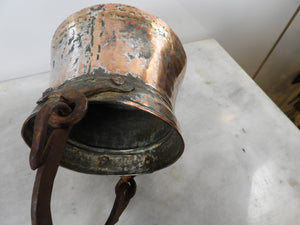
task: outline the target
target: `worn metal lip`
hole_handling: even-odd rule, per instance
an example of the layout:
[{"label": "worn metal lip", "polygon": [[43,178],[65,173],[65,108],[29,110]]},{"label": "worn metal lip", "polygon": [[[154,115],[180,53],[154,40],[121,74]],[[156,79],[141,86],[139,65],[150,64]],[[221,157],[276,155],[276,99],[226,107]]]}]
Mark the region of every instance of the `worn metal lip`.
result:
[{"label": "worn metal lip", "polygon": [[[106,102],[105,103],[117,105],[123,105],[127,107],[131,107],[132,109],[141,110],[151,114],[155,116],[163,121],[173,128],[177,132],[179,137],[181,138],[183,145],[183,150],[184,148],[184,141],[177,123],[173,122],[170,120],[166,118],[157,112],[156,112],[145,106],[138,103],[134,103],[129,105],[126,102],[116,99],[116,101],[102,101],[102,103]],[[23,124],[21,131],[22,136],[24,140],[30,148],[31,144],[29,140],[26,139],[24,133],[27,125],[30,120],[35,118],[39,109],[46,102],[42,102],[44,103],[37,105],[31,114],[25,121]],[[133,149],[123,149],[120,151],[118,151],[118,154],[122,152],[124,152],[124,154],[133,152],[134,151],[139,151],[140,148],[137,148]],[[88,148],[90,148],[85,146],[87,145],[81,144],[76,144],[75,141],[69,140],[67,142],[75,145],[75,147],[82,146],[85,150],[89,151]],[[99,103],[99,101],[91,100],[88,97],[89,103],[95,104]],[[162,139],[166,139],[166,137],[170,135],[169,131]],[[111,154],[116,154],[117,150],[113,150],[112,149]],[[51,97],[50,99],[49,97],[48,101],[52,101]],[[96,153],[98,152],[96,151],[91,151]],[[100,93],[99,92],[98,96],[102,94]],[[111,151],[107,149],[106,151]]]},{"label": "worn metal lip", "polygon": [[[155,171],[166,167],[174,163],[182,154],[184,150],[184,141],[182,136],[180,133],[176,122],[162,114],[152,109],[151,106],[144,105],[137,102],[131,102],[119,97],[122,96],[127,96],[128,93],[114,93],[113,100],[105,97],[113,93],[107,92],[103,92],[91,96],[88,98],[89,104],[99,104],[103,103],[108,104],[122,105],[137,110],[144,111],[151,114],[170,126],[170,130],[166,134],[158,143],[151,143],[148,145],[140,148],[116,150],[104,148],[100,152],[98,147],[96,152],[89,146],[79,146],[72,141],[68,140],[65,150],[68,150],[68,157],[77,157],[76,154],[86,154],[85,158],[87,159],[95,157],[94,161],[101,160],[101,157],[107,157],[111,160],[117,160],[118,157],[127,157],[127,160],[137,160],[134,158],[139,157],[142,164],[148,156],[146,155],[158,154],[156,149],[160,149],[169,142],[175,138],[178,144],[177,148],[170,158],[165,162],[161,162],[154,167],[140,166],[135,169],[128,170],[113,166],[110,168],[95,168],[93,167],[89,168],[76,167],[80,164],[73,163],[73,165],[71,160],[65,161],[66,153],[61,163],[62,166],[79,172],[90,174],[122,175],[151,173]],[[39,104],[35,109],[32,114],[28,117],[23,126],[22,132],[24,140],[29,146],[31,145],[30,141],[25,133],[26,127],[30,120],[33,120],[39,110],[40,107],[47,102],[51,101],[56,98],[50,98]],[[152,88],[143,83],[142,84],[151,89]],[[138,88],[133,91],[137,91],[140,89]],[[169,111],[168,107],[164,109]],[[173,152],[171,148],[169,151]],[[171,115],[172,111],[170,111]]]},{"label": "worn metal lip", "polygon": [[[123,86],[132,87],[129,91],[122,93],[107,91],[96,93],[88,97],[89,103],[105,102],[111,104],[117,104],[140,109],[149,113],[155,116],[168,123],[172,128],[177,130],[180,134],[180,127],[173,113],[174,109],[169,99],[161,93],[154,87],[146,83],[139,77],[135,77],[128,73],[127,75],[113,74],[107,73],[100,68],[98,71],[92,74],[87,75],[83,75],[66,81],[62,84],[57,87],[50,90],[46,90],[43,95],[38,101],[38,106],[35,108],[33,113],[36,113],[40,107],[39,105],[43,105],[46,101],[50,101],[54,97],[56,97],[54,93],[62,88],[67,87],[72,87],[78,89],[86,89],[87,85],[91,85],[103,82],[109,80],[113,77],[121,77],[125,80]],[[139,96],[142,94],[151,96],[159,101],[162,108],[161,110],[155,111],[151,105],[143,104],[141,99],[137,98],[128,97],[128,94],[135,95],[134,97]],[[114,93],[117,95],[119,95],[107,100],[105,95],[109,93]],[[122,85],[118,87],[112,83],[112,84],[118,88],[122,89]],[[164,111],[164,114],[161,112]]]}]

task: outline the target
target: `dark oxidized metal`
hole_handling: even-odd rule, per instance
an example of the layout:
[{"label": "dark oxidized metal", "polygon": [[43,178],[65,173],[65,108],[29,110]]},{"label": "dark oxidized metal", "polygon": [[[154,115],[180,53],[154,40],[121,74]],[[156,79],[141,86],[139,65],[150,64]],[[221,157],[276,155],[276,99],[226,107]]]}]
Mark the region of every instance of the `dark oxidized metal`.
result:
[{"label": "dark oxidized metal", "polygon": [[[32,225],[52,225],[51,208],[50,209],[51,195],[54,181],[57,171],[68,136],[73,125],[80,121],[84,116],[87,110],[87,100],[85,95],[73,88],[64,88],[60,92],[56,92],[57,96],[55,100],[44,105],[38,113],[35,119],[33,138],[30,155],[30,164],[32,169],[37,169],[37,172],[33,189],[31,211]],[[122,177],[115,187],[116,199],[110,215],[105,225],[112,225],[118,222],[120,216],[128,204],[131,198],[135,195],[136,189],[136,184],[132,176],[125,177]],[[47,141],[46,139],[48,126],[51,126],[52,130]]]},{"label": "dark oxidized metal", "polygon": [[[65,88],[55,100],[44,105],[38,113],[35,119],[33,138],[30,155],[30,165],[32,169],[37,169],[37,172],[34,185],[32,197],[31,211],[32,225],[52,225],[51,211],[50,208],[51,195],[55,176],[62,157],[63,150],[65,146],[69,133],[73,125],[81,120],[85,115],[87,108],[87,100],[85,96],[74,88]],[[52,131],[47,140],[48,126],[51,126]]]},{"label": "dark oxidized metal", "polygon": [[127,206],[131,198],[135,195],[136,191],[136,184],[132,176],[122,176],[115,188],[115,190],[116,198],[111,212],[105,224],[106,225],[112,225],[118,222],[119,218],[124,210]]},{"label": "dark oxidized metal", "polygon": [[53,38],[52,45],[52,70],[50,86],[38,101],[36,107],[24,123],[22,130],[23,137],[27,144],[31,147],[30,162],[32,169],[38,169],[34,189],[32,201],[32,223],[39,225],[51,225],[50,200],[53,183],[57,169],[59,165],[81,172],[96,174],[110,174],[123,175],[116,187],[116,200],[106,225],[115,224],[131,198],[135,194],[136,185],[133,179],[134,175],[152,172],[168,166],[177,160],[183,152],[184,144],[174,112],[174,104],[178,88],[184,76],[186,61],[186,55],[179,39],[169,26],[160,19],[144,11],[129,6],[117,4],[105,4],[87,8],[71,15],[59,26]]}]

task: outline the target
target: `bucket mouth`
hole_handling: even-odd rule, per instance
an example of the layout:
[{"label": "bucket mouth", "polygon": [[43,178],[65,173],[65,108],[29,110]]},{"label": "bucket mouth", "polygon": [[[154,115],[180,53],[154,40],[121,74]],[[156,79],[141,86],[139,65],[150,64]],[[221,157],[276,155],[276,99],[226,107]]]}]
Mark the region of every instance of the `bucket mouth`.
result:
[{"label": "bucket mouth", "polygon": [[[67,168],[80,172],[92,174],[131,175],[150,173],[168,166],[176,161],[182,154],[184,147],[184,143],[177,126],[175,118],[169,106],[153,88],[145,84],[138,79],[128,76],[126,81],[131,83],[135,88],[131,91],[126,93],[106,91],[94,94],[88,98],[88,111],[84,118],[78,123],[73,126],[63,153],[61,165]],[[23,138],[29,146],[31,146],[35,116],[43,105],[51,100],[51,98],[39,104],[24,124],[22,131]],[[77,82],[70,81],[66,84],[80,89]],[[149,98],[153,100],[149,103]]]},{"label": "bucket mouth", "polygon": [[152,143],[158,143],[170,133],[170,129],[167,124],[153,115],[141,110],[136,110],[136,108],[130,106],[107,103],[95,102],[90,102],[86,116],[82,119],[79,123],[75,124],[69,136],[69,142],[73,145],[90,151],[99,152],[103,152],[103,149],[110,149],[111,152],[124,151],[128,152],[132,149],[145,148]]},{"label": "bucket mouth", "polygon": [[[184,145],[181,135],[167,123],[159,118],[145,111],[129,106],[117,107],[113,104],[90,102],[87,114],[84,119],[74,126],[70,133],[69,138],[65,147],[62,160],[61,165],[67,168],[80,172],[92,174],[123,175],[134,175],[153,172],[160,169],[168,166],[176,161],[181,155],[183,151]],[[23,136],[29,146],[31,146],[35,115],[32,115],[26,122],[22,131]],[[118,124],[118,126],[113,125]]]}]

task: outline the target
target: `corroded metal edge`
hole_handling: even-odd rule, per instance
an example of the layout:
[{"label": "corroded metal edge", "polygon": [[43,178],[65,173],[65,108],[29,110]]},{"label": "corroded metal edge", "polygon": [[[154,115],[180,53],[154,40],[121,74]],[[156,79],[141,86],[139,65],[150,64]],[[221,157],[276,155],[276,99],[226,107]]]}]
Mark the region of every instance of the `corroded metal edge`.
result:
[{"label": "corroded metal edge", "polygon": [[[172,107],[169,101],[156,90],[149,85],[145,84],[143,80],[128,75],[123,77],[124,79],[125,92],[119,91],[105,90],[99,93],[95,93],[88,97],[89,103],[106,103],[122,105],[138,110],[142,110],[147,112],[167,123],[170,127],[168,134],[157,143],[147,146],[142,149],[125,149],[117,152],[109,149],[103,149],[97,152],[87,146],[79,145],[70,140],[68,141],[63,154],[61,165],[67,168],[80,172],[94,174],[104,174],[127,175],[149,173],[168,166],[176,161],[182,154],[184,147],[184,143],[179,131],[177,122],[172,112]],[[48,103],[54,100],[53,93],[66,87],[74,87],[78,90],[84,89],[88,86],[93,87],[93,84],[98,84],[111,78],[117,76],[117,74],[107,74],[103,71],[99,70],[96,74],[76,78],[64,83],[55,89],[47,90],[42,99],[39,100],[39,104],[25,122],[22,131],[23,138],[28,145],[31,146],[32,132],[33,125],[36,114],[44,104]],[[112,81],[111,86],[115,87]]]}]

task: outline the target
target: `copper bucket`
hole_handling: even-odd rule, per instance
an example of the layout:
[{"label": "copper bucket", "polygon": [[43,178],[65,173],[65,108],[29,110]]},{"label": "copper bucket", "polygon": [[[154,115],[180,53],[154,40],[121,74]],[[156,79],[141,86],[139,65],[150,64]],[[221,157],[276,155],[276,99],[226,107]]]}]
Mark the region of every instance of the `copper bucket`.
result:
[{"label": "copper bucket", "polygon": [[[58,27],[52,41],[52,70],[50,88],[46,90],[32,113],[24,123],[22,131],[22,135],[28,146],[44,145],[45,140],[49,141],[51,133],[56,129],[65,129],[66,125],[54,125],[53,121],[41,132],[46,136],[41,138],[37,130],[41,130],[38,121],[52,117],[40,115],[42,109],[50,106],[53,102],[62,101],[69,103],[69,111],[77,109],[75,103],[63,96],[66,90],[73,91],[73,95],[84,95],[80,98],[86,98],[86,103],[82,102],[82,115],[69,128],[59,161],[60,165],[73,170],[86,173],[97,174],[134,175],[153,172],[174,163],[183,152],[184,144],[174,113],[174,104],[177,91],[185,72],[186,56],[180,40],[168,25],[160,19],[142,10],[129,6],[117,4],[94,5],[71,15]],[[37,168],[42,164],[41,159],[46,157],[41,155],[38,163],[35,156],[37,149],[31,154],[31,163],[33,168]],[[43,142],[43,144],[35,144],[36,139]],[[56,111],[56,116],[66,113]]]}]

